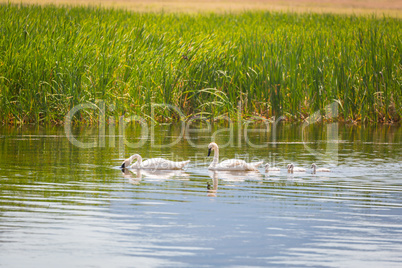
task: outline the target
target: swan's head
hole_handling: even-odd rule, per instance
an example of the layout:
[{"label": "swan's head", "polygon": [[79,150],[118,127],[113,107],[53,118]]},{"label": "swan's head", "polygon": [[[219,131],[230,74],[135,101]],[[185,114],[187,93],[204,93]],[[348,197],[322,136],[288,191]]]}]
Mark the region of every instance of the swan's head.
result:
[{"label": "swan's head", "polygon": [[124,160],[120,168],[123,169],[125,169],[130,166],[131,162],[129,157],[128,159]]},{"label": "swan's head", "polygon": [[294,164],[292,163],[287,165],[288,170],[290,170],[294,168]]},{"label": "swan's head", "polygon": [[121,166],[122,169],[127,168],[129,168],[134,159],[138,159],[140,156],[137,154],[133,154],[135,155],[130,156],[128,159],[124,160]]},{"label": "swan's head", "polygon": [[264,165],[265,169],[265,172],[268,172],[269,170],[270,164],[268,163]]},{"label": "swan's head", "polygon": [[219,147],[218,146],[215,142],[211,142],[208,146],[208,156],[210,156],[212,150],[214,150]]},{"label": "swan's head", "polygon": [[317,167],[315,163],[314,162],[311,166],[311,168],[316,169],[316,167]]}]

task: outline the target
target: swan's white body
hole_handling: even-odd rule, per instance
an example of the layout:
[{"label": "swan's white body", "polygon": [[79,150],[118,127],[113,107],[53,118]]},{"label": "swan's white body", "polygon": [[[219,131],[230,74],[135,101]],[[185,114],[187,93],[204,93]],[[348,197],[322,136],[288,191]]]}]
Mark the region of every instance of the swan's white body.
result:
[{"label": "swan's white body", "polygon": [[[186,161],[176,162],[161,158],[154,158],[143,161],[142,162],[142,157],[138,154],[134,154],[136,155],[133,155],[129,158],[123,161],[121,168],[127,168],[129,167],[133,169],[144,169],[165,170],[176,170],[183,169],[190,161]],[[135,163],[131,165],[134,159],[138,159]]]},{"label": "swan's white body", "polygon": [[317,167],[315,163],[314,162],[311,166],[312,170],[313,168],[312,174],[316,174],[316,172],[331,172],[331,171],[330,169],[322,168],[317,169]]},{"label": "swan's white body", "polygon": [[261,165],[263,162],[248,163],[243,160],[235,159],[231,159],[223,161],[219,163],[219,149],[217,144],[213,142],[209,144],[208,149],[208,157],[213,149],[214,151],[214,156],[213,161],[208,168],[209,170],[228,171],[253,171],[257,170],[257,167]]},{"label": "swan's white body", "polygon": [[290,164],[288,164],[288,173],[301,172],[306,172],[306,169],[298,167],[294,167],[294,164],[292,163]]},{"label": "swan's white body", "polygon": [[280,171],[280,168],[271,167],[273,168],[271,168],[269,163],[265,164],[265,171],[266,173],[271,172],[276,172]]}]

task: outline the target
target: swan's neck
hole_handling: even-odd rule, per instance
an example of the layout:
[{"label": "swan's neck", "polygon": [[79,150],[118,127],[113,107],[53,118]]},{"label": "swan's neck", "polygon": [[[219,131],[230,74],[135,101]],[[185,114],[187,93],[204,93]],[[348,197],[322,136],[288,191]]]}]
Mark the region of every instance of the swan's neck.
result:
[{"label": "swan's neck", "polygon": [[140,165],[142,164],[142,158],[139,154],[136,158],[137,158],[137,162],[139,166]]},{"label": "swan's neck", "polygon": [[142,161],[142,157],[139,155],[134,155],[130,158],[132,158],[131,161],[131,162],[135,159],[137,159],[137,162],[132,165],[134,165],[138,167],[141,165]]},{"label": "swan's neck", "polygon": [[313,174],[317,173],[316,172],[316,166],[313,166]]},{"label": "swan's neck", "polygon": [[216,146],[214,149],[214,153],[213,162],[210,164],[213,166],[217,165],[219,162],[219,150]]},{"label": "swan's neck", "polygon": [[266,164],[265,167],[265,172],[269,172],[270,165],[268,164]]},{"label": "swan's neck", "polygon": [[289,173],[294,173],[294,166],[290,166],[289,169]]}]

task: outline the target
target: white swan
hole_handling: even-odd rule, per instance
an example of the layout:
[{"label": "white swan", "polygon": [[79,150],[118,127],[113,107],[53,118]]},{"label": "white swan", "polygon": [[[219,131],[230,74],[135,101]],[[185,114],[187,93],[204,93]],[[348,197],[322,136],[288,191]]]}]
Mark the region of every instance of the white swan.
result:
[{"label": "white swan", "polygon": [[312,174],[316,174],[316,172],[331,172],[331,171],[330,169],[322,168],[317,169],[317,167],[315,163],[314,162],[311,166],[312,170],[313,168]]},{"label": "white swan", "polygon": [[[136,169],[144,169],[165,170],[176,170],[183,169],[190,161],[191,160],[186,161],[176,162],[168,160],[161,158],[154,158],[143,161],[142,162],[142,157],[138,154],[134,154],[129,158],[123,161],[121,168],[128,168],[128,167]],[[134,159],[138,159],[135,163],[131,165],[131,164]]]},{"label": "white swan", "polygon": [[265,165],[265,172],[267,173],[271,171],[272,172],[276,172],[280,171],[280,168],[276,168],[274,167],[270,168],[270,164],[268,163],[266,164]]},{"label": "white swan", "polygon": [[248,163],[243,160],[235,159],[231,159],[223,161],[219,163],[219,149],[217,144],[213,142],[208,145],[208,156],[210,156],[212,150],[214,150],[215,151],[213,161],[210,165],[208,169],[212,170],[229,171],[254,171],[258,169],[256,168],[264,162],[262,162]]},{"label": "white swan", "polygon": [[306,169],[298,167],[294,167],[294,164],[292,163],[290,164],[288,164],[288,173],[301,172],[305,172],[306,170]]}]

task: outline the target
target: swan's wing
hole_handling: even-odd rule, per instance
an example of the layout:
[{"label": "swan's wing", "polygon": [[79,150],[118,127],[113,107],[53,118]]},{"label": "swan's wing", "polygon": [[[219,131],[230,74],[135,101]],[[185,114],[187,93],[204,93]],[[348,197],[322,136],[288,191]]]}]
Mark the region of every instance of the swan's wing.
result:
[{"label": "swan's wing", "polygon": [[262,164],[263,164],[262,160],[261,162],[255,162],[249,164],[253,165],[251,166],[258,167]]},{"label": "swan's wing", "polygon": [[235,159],[231,159],[223,161],[218,165],[223,166],[230,168],[234,168],[242,166],[243,166],[247,163],[243,160]]},{"label": "swan's wing", "polygon": [[153,159],[149,159],[142,162],[141,165],[142,168],[153,168],[160,169],[170,164],[168,163],[172,161],[170,161],[165,159],[159,158],[151,158]]},{"label": "swan's wing", "polygon": [[281,171],[281,169],[276,167],[271,167],[273,168],[269,168],[268,171],[276,172]]},{"label": "swan's wing", "polygon": [[191,161],[188,161],[176,162],[161,158],[153,158],[142,162],[141,167],[141,168],[150,169],[169,170],[173,170],[182,169],[185,165],[189,163]]},{"label": "swan's wing", "polygon": [[178,167],[180,168],[184,168],[190,161],[191,160],[185,160],[187,161],[176,162]]},{"label": "swan's wing", "polygon": [[330,169],[322,168],[315,170],[318,172],[330,172]]}]

